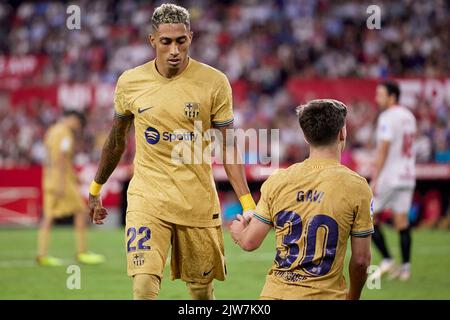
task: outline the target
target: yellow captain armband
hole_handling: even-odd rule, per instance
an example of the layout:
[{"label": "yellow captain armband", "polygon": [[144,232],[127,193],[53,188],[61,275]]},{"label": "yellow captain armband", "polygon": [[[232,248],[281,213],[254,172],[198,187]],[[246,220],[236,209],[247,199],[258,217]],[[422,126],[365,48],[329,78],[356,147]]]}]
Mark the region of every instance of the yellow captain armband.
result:
[{"label": "yellow captain armband", "polygon": [[100,184],[99,184],[93,180],[91,184],[89,189],[89,193],[94,196],[98,196],[100,194],[102,186],[104,185]]},{"label": "yellow captain armband", "polygon": [[243,209],[243,213],[244,212],[248,210],[253,210],[256,208],[256,204],[252,197],[253,196],[249,193],[240,197],[239,200]]}]

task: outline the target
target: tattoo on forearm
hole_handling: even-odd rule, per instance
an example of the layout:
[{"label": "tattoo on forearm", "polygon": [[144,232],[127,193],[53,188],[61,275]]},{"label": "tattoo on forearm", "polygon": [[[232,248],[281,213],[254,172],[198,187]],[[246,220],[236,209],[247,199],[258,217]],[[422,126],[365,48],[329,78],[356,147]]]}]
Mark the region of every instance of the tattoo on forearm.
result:
[{"label": "tattoo on forearm", "polygon": [[221,133],[224,140],[221,141],[223,147],[222,149],[222,153],[224,168],[231,184],[236,194],[239,196],[246,194],[250,192],[248,186],[245,174],[245,170],[241,156],[238,149],[237,142],[237,138],[234,136],[226,137],[226,129],[232,129],[233,125],[232,124],[228,126],[220,128]]},{"label": "tattoo on forearm", "polygon": [[110,176],[116,167],[119,162],[122,155],[125,150],[126,146],[127,135],[132,124],[133,118],[119,118],[115,117],[112,128],[108,137],[103,147],[102,153],[99,166],[95,177],[95,181],[100,184],[104,184]]}]

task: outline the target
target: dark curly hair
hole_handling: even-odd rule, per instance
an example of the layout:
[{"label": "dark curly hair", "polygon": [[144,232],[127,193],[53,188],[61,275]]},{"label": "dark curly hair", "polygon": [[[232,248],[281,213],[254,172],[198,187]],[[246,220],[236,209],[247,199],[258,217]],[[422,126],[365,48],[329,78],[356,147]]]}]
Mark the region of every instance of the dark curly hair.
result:
[{"label": "dark curly hair", "polygon": [[310,101],[306,104],[298,107],[297,111],[299,118],[299,124],[304,133],[306,139],[311,146],[324,146],[332,144],[337,140],[337,136],[340,130],[344,127],[347,111],[347,107],[342,102],[331,99],[319,99]]}]

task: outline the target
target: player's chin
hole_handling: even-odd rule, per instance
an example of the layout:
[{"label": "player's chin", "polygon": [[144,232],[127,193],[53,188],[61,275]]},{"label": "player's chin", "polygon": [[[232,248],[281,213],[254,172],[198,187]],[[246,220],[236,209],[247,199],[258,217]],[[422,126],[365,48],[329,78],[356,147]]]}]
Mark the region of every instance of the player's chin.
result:
[{"label": "player's chin", "polygon": [[180,60],[173,61],[169,60],[168,63],[168,67],[171,69],[175,69],[173,70],[179,69],[182,64],[183,60],[179,59]]},{"label": "player's chin", "polygon": [[169,64],[168,67],[168,69],[175,71],[179,70],[180,68],[180,64],[175,64],[177,65],[171,64]]}]

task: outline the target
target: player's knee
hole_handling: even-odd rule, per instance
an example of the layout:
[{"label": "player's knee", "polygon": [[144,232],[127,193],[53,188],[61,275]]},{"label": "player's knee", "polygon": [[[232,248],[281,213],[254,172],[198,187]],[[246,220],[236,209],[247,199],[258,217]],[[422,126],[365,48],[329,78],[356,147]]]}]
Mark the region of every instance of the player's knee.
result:
[{"label": "player's knee", "polygon": [[53,224],[53,218],[49,217],[44,217],[43,221],[41,223],[41,229],[43,229],[47,230],[51,229],[51,228]]},{"label": "player's knee", "polygon": [[213,283],[211,282],[207,284],[193,283],[192,281],[191,283],[187,283],[187,286],[192,299],[197,300],[215,300]]},{"label": "player's knee", "polygon": [[408,216],[406,215],[402,215],[402,216],[397,218],[394,222],[394,226],[397,231],[401,231],[408,228],[409,226]]},{"label": "player's knee", "polygon": [[138,274],[133,277],[133,300],[152,300],[156,299],[159,293],[160,287],[160,279],[158,276],[149,274]]},{"label": "player's knee", "polygon": [[74,213],[74,222],[75,226],[80,227],[84,227],[86,224],[86,218],[87,216],[83,213],[85,212],[79,211]]}]

